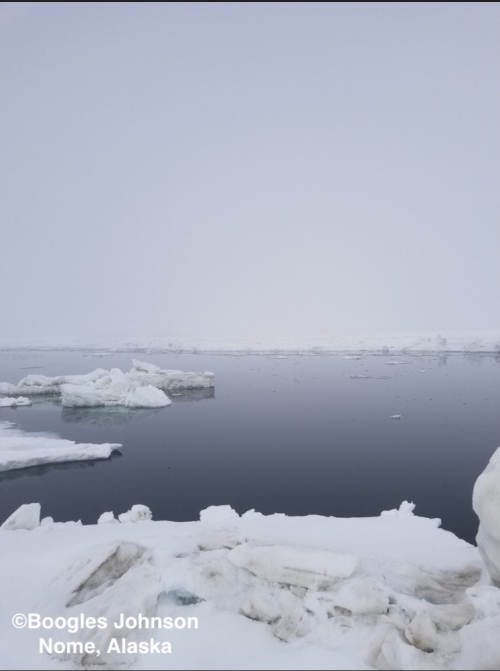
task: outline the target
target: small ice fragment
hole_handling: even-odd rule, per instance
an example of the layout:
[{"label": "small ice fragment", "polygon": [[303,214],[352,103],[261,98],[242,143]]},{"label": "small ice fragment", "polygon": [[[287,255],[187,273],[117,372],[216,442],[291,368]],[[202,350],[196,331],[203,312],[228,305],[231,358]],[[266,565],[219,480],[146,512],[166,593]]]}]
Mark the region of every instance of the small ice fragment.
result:
[{"label": "small ice fragment", "polygon": [[402,415],[398,414],[394,415],[392,415],[391,418],[396,419],[401,419],[402,417]]},{"label": "small ice fragment", "polygon": [[148,520],[152,520],[152,514],[150,510],[147,506],[141,504],[137,504],[132,506],[131,510],[118,516],[118,520],[122,523],[132,522],[134,523]]},{"label": "small ice fragment", "polygon": [[238,567],[245,568],[258,577],[269,581],[304,587],[310,589],[322,589],[342,579],[350,577],[358,565],[358,558],[352,555],[342,554],[329,551],[280,545],[264,546],[254,546],[247,544],[241,544],[229,552],[228,557],[230,561]]}]

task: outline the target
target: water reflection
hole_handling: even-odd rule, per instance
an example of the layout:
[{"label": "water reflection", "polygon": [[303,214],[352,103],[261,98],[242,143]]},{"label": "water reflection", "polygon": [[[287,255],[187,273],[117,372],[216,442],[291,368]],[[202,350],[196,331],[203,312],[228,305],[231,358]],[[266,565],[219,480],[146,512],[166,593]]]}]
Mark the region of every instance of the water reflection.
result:
[{"label": "water reflection", "polygon": [[209,399],[215,399],[215,390],[214,386],[209,388],[191,389],[181,390],[177,392],[168,392],[168,394],[171,399],[173,403],[187,401],[199,401]]},{"label": "water reflection", "polygon": [[110,407],[62,407],[62,411],[61,416],[64,423],[78,424],[103,427],[108,427],[126,424],[135,419],[145,418],[162,412],[165,408],[136,408],[132,409],[119,406],[114,406]]}]

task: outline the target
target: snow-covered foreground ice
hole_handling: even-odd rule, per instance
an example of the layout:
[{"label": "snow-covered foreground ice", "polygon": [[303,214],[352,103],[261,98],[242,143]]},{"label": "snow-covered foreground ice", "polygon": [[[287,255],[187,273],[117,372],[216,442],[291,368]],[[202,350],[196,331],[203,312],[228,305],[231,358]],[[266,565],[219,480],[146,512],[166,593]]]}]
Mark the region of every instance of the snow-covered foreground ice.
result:
[{"label": "snow-covered foreground ice", "polygon": [[100,444],[78,444],[73,441],[62,439],[57,436],[46,434],[28,433],[16,428],[15,424],[8,422],[0,422],[0,472],[48,464],[109,458],[112,452],[122,447],[121,445],[108,443]]},{"label": "snow-covered foreground ice", "polygon": [[[500,590],[487,582],[478,549],[439,528],[439,521],[413,515],[413,505],[405,502],[401,508],[373,518],[289,517],[281,514],[264,516],[251,510],[240,517],[228,506],[212,507],[202,512],[199,522],[180,523],[152,521],[146,506],[137,506],[117,520],[111,511],[102,515],[97,525],[82,526],[78,523],[55,523],[47,518],[37,527],[40,511],[35,503],[16,512],[0,534],[1,650],[1,668],[85,668],[95,663],[97,668],[228,668],[419,669],[500,668]],[[45,619],[46,627],[59,618],[59,628],[12,628],[11,617],[30,613]],[[40,654],[40,638],[46,643]]]},{"label": "snow-covered foreground ice", "polygon": [[478,546],[489,573],[495,585],[500,588],[500,448],[498,448],[491,458],[486,468],[476,481],[473,493],[473,507],[480,520],[480,524],[477,539]]},{"label": "snow-covered foreground ice", "polygon": [[[48,376],[33,374],[26,376],[17,385],[9,383],[0,383],[0,394],[26,394],[26,396],[61,395],[63,406],[70,407],[121,406],[132,408],[153,408],[169,406],[171,402],[164,390],[209,388],[214,386],[214,374],[210,372],[185,372],[177,370],[164,370],[153,364],[133,360],[133,367],[127,374],[116,368],[109,370],[97,369],[85,375]],[[0,405],[13,405],[14,399],[9,397],[6,401],[0,397]],[[30,399],[25,399],[28,405]]]}]

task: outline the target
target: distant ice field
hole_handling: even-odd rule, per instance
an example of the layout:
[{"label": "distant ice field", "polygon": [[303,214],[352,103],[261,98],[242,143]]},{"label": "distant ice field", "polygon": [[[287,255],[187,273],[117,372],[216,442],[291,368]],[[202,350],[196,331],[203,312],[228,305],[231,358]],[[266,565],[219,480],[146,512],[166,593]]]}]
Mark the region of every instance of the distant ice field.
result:
[{"label": "distant ice field", "polygon": [[[139,501],[150,508],[155,518],[182,521],[197,519],[199,511],[211,505],[229,504],[240,513],[253,508],[267,514],[281,512],[291,515],[315,514],[340,517],[379,515],[380,511],[398,507],[403,499],[415,502],[419,515],[442,518],[444,528],[473,543],[478,523],[471,507],[472,486],[500,442],[500,358],[486,354],[370,355],[346,358],[345,353],[326,355],[212,355],[144,353],[141,359],[165,368],[214,371],[215,389],[169,392],[173,405],[155,409],[103,408],[65,408],[54,398],[32,398],[32,406],[0,407],[0,421],[14,421],[22,431],[49,431],[79,443],[121,443],[123,448],[108,460],[42,466],[0,474],[0,517],[4,519],[23,503],[41,502],[44,514],[62,521],[79,519],[93,524],[104,510],[125,511]],[[0,351],[0,381],[16,383],[31,372],[50,376],[88,373],[97,367],[129,369],[133,355],[128,352]]]}]

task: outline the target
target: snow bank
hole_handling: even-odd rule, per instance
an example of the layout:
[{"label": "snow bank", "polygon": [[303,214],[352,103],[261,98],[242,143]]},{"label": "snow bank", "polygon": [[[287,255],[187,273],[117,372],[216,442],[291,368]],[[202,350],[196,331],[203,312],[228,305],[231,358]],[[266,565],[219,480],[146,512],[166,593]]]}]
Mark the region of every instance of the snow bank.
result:
[{"label": "snow bank", "polygon": [[78,444],[73,441],[62,439],[56,436],[45,434],[28,433],[16,428],[14,423],[6,422],[0,422],[0,472],[47,464],[108,458],[114,450],[120,448],[121,444]]},{"label": "snow bank", "polygon": [[[7,668],[11,659],[21,668],[122,668],[227,668],[420,669],[497,668],[500,655],[498,624],[500,617],[500,589],[477,583],[483,566],[477,549],[438,527],[436,521],[416,516],[410,503],[404,502],[400,509],[379,517],[342,519],[313,516],[294,518],[280,514],[267,516],[251,511],[240,517],[229,506],[211,507],[200,514],[200,522],[176,523],[168,522],[126,523],[151,517],[146,506],[134,506],[116,520],[112,512],[102,514],[97,525],[82,526],[49,522],[38,526],[39,510],[32,509],[31,531],[0,529],[0,588],[4,617],[0,619],[0,634],[5,642],[0,651],[0,666]],[[100,652],[99,657],[76,650],[39,656],[39,637],[52,633],[23,629],[12,634],[10,619],[16,613],[41,613],[43,617],[106,618],[106,628],[58,629],[55,640],[92,642]],[[140,615],[180,622],[182,629],[132,626]],[[147,647],[151,642],[171,644],[171,654],[159,656]],[[118,627],[121,617],[134,619],[124,628]],[[9,518],[19,520],[25,514],[21,509]],[[196,626],[188,630],[188,618],[196,619]],[[37,572],[32,571],[33,555],[37,556]],[[139,643],[145,645],[146,652],[138,654]]]},{"label": "snow bank", "polygon": [[482,557],[489,573],[496,586],[500,588],[500,448],[498,448],[491,458],[483,473],[478,478],[473,489],[473,508],[479,518],[480,522],[478,533],[476,540]]},{"label": "snow bank", "polygon": [[0,398],[0,407],[11,407],[24,406],[31,405],[31,401],[26,397],[19,396],[18,398],[12,397],[6,397]]}]

